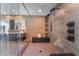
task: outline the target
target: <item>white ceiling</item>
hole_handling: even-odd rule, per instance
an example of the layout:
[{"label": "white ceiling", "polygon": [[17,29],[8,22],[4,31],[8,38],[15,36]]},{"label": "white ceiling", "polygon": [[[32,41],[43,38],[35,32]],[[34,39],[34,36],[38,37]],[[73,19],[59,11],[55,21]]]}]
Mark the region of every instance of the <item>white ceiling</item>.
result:
[{"label": "white ceiling", "polygon": [[[18,3],[2,3],[0,4],[0,10],[1,12],[0,13],[1,15],[29,15],[30,14],[31,16],[36,15],[37,16],[38,15],[38,16],[44,16],[48,14],[52,8],[54,8],[57,4],[56,3],[24,3],[25,6],[25,8],[24,7],[23,4],[18,4]],[[25,8],[27,8],[25,9]],[[27,9],[27,11],[26,10]],[[27,11],[29,11],[27,12]],[[28,13],[29,12],[29,14]],[[39,11],[39,12],[38,12]]]}]

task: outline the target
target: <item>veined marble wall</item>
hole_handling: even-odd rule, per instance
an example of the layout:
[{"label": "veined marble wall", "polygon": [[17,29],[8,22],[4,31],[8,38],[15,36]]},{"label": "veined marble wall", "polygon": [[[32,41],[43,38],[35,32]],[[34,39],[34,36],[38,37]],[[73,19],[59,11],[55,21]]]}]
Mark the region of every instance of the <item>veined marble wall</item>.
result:
[{"label": "veined marble wall", "polygon": [[[61,6],[59,10],[54,14],[56,15],[51,14],[49,17],[49,27],[52,20],[52,32],[49,31],[49,34],[51,38],[51,43],[58,48],[58,51],[59,49],[61,53],[65,53],[63,52],[68,53],[70,52],[76,54],[74,55],[79,55],[79,6],[78,8],[79,4],[65,4]],[[67,28],[68,30],[67,25],[67,23],[73,21],[75,22],[75,42],[68,41],[66,38],[68,34],[67,33]],[[50,30],[50,27],[49,28]]]}]

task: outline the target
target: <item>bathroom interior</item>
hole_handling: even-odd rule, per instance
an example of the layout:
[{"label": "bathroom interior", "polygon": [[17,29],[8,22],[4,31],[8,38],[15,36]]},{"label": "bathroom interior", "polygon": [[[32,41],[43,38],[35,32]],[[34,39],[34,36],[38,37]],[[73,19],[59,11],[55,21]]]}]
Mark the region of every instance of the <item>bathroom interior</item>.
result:
[{"label": "bathroom interior", "polygon": [[79,3],[0,3],[0,56],[67,56],[65,55],[70,56],[79,56],[79,36],[78,38],[79,32]]}]

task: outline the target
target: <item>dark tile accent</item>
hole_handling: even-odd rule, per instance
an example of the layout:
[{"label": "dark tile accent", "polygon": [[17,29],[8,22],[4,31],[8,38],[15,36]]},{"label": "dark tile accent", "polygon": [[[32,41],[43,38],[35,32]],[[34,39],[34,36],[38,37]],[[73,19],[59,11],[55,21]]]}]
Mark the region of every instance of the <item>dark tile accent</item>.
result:
[{"label": "dark tile accent", "polygon": [[33,37],[32,39],[32,43],[46,43],[50,42],[50,38],[48,37],[44,38],[46,37],[36,38],[38,37]]},{"label": "dark tile accent", "polygon": [[58,54],[50,54],[50,56],[77,56],[75,54],[71,53],[62,53]]}]

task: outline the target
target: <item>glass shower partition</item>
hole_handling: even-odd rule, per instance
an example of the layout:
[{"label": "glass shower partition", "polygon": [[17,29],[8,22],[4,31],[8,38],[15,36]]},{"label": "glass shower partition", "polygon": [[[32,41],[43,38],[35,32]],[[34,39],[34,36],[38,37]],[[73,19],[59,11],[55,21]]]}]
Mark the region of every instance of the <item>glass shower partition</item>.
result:
[{"label": "glass shower partition", "polygon": [[21,12],[22,6],[22,4],[16,3],[0,3],[0,57],[1,55],[4,56],[14,56],[18,55],[19,52],[25,44],[25,42],[21,41],[21,34],[20,36],[21,33],[20,32],[24,31],[22,30],[26,28],[24,27],[25,25],[25,21],[26,20],[22,21],[23,18],[21,18],[22,15],[21,14],[22,10]]}]

